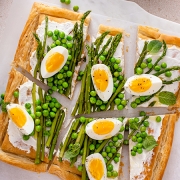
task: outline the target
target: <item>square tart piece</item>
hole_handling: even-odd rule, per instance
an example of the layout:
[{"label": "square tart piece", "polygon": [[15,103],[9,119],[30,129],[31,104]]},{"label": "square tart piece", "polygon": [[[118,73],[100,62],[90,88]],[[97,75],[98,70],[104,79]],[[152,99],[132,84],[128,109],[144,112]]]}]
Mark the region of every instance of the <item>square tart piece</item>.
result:
[{"label": "square tart piece", "polygon": [[[137,137],[138,132],[140,134],[147,133],[147,135],[143,141],[142,144],[144,148],[141,148],[143,152],[136,151],[138,152],[134,152],[136,148],[134,147],[139,147],[140,143],[134,141],[133,139],[134,137],[129,140],[129,146],[130,168],[130,180],[148,180],[153,179],[160,180],[164,177],[163,176],[169,157],[172,145],[174,133],[175,123],[177,119],[177,115],[175,114],[169,114],[171,115],[150,116],[146,119],[142,125],[141,127],[132,135]],[[147,149],[147,145],[145,148],[144,146],[148,144],[144,142],[146,138],[152,136],[153,136],[156,142],[157,142],[156,146],[152,149]],[[146,126],[146,131],[143,132],[139,130],[145,125],[145,123],[150,125]],[[144,117],[139,117],[140,122],[143,118]],[[149,143],[151,138],[149,138]],[[130,130],[131,134],[132,130]]]},{"label": "square tart piece", "polygon": [[[85,72],[83,76],[80,94],[77,102],[72,113],[73,116],[79,114],[84,114],[99,111],[113,110],[117,109],[119,110],[123,109],[126,105],[127,101],[126,102],[123,87],[125,82],[124,77],[124,30],[120,28],[112,27],[111,26],[99,25],[98,32],[96,38],[92,38],[93,43],[89,47],[88,51],[89,57],[89,62],[86,67]],[[118,100],[116,101],[116,97]]]},{"label": "square tart piece", "polygon": [[[150,106],[159,107],[170,107],[168,108],[176,107],[180,107],[179,84],[180,70],[179,72],[180,66],[180,37],[173,36],[169,33],[165,34],[160,30],[152,27],[144,26],[138,26],[137,43],[137,61],[135,65],[134,73],[139,74],[137,71],[138,66],[142,71],[140,74],[154,75],[162,80],[162,85],[160,89],[155,88],[158,86],[151,86],[151,93],[149,94],[154,94],[152,98],[146,100],[146,98],[142,97],[140,90],[138,93],[139,95],[135,95],[130,102],[134,102],[140,107],[146,107]],[[172,93],[176,95],[176,100],[175,104],[167,104],[160,102],[158,95],[163,91],[167,91]],[[150,46],[150,44],[153,40],[157,40],[162,42],[162,47],[158,50],[153,52]],[[151,49],[150,52],[146,51],[146,45],[148,49]],[[152,78],[152,85],[153,83],[154,78]],[[140,61],[141,58],[144,61]],[[140,95],[140,101],[139,102],[139,97]],[[150,88],[149,91],[146,92],[150,92]],[[176,80],[174,79],[179,78]]]},{"label": "square tart piece", "polygon": [[[33,34],[46,16],[49,16],[50,21],[54,21],[61,24],[68,22],[72,23],[79,22],[83,14],[70,11],[70,10],[54,7],[48,6],[41,3],[34,3],[22,33],[20,37],[17,49],[12,64],[14,66],[18,65],[30,72],[32,68],[30,61],[32,54],[37,48],[37,44],[34,38]],[[44,162],[38,165],[34,165],[34,160],[36,152],[32,147],[28,150],[23,150],[20,148],[12,146],[14,145],[10,141],[8,133],[8,129],[9,119],[7,113],[2,112],[0,115],[0,123],[1,127],[0,136],[0,155],[1,153],[0,160],[5,162],[28,170],[40,172],[45,172],[47,169],[49,161],[46,156]],[[17,98],[14,98],[13,93],[16,90],[22,85],[28,81],[28,79],[22,75],[13,68],[12,68],[9,74],[9,77],[6,89],[4,101],[10,103],[18,103]],[[90,20],[88,17],[85,22],[85,25],[88,27]],[[20,142],[19,147],[22,146]]]}]

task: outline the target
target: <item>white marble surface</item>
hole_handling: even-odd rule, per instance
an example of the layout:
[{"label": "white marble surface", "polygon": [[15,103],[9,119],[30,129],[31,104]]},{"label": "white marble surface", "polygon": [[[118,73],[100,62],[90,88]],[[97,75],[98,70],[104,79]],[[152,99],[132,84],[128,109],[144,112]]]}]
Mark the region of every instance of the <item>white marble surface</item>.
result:
[{"label": "white marble surface", "polygon": [[[114,18],[129,19],[135,21],[137,21],[130,15],[136,11],[136,13],[144,12],[143,10],[138,8],[134,8],[132,13],[132,6],[137,7],[130,2],[126,2],[130,4],[125,6],[120,0],[115,0],[111,1],[105,0],[72,0],[72,3],[69,5],[61,5],[67,8],[71,8],[75,5],[79,6],[81,10],[87,10],[91,9],[95,13],[113,17]],[[180,11],[178,11],[178,7],[180,7],[180,1],[176,0],[171,1],[165,0],[159,0],[161,1],[153,0],[132,0],[136,2],[149,12],[160,17],[165,18],[172,21],[180,23]],[[60,179],[55,176],[44,173],[39,174],[20,169],[16,167],[0,162],[0,180],[35,180],[33,179],[40,180],[55,180]],[[179,120],[176,125],[175,136],[174,143],[172,147],[172,151],[165,173],[163,180],[169,180],[171,179],[176,180],[180,180],[179,167],[180,161],[178,157],[180,156],[180,152],[177,147],[180,147],[180,142],[177,140],[180,135],[177,127],[180,127]],[[8,35],[13,31],[17,24],[14,24],[13,28],[4,29],[7,22],[6,20],[9,19],[8,14],[11,14],[11,7],[12,3],[15,3],[19,0],[0,0],[0,43],[7,38],[9,42]],[[52,3],[60,5],[62,4],[58,0],[44,0],[44,2]],[[0,85],[0,93],[4,91],[4,85]],[[23,21],[28,18],[22,16],[18,21]],[[17,33],[15,38],[19,38],[18,37],[21,33]],[[23,9],[19,13],[23,12],[26,14]],[[3,64],[2,60],[0,59],[1,65]],[[123,178],[124,180],[128,178]],[[3,67],[1,66],[0,69]],[[25,0],[23,1],[29,1]]]}]

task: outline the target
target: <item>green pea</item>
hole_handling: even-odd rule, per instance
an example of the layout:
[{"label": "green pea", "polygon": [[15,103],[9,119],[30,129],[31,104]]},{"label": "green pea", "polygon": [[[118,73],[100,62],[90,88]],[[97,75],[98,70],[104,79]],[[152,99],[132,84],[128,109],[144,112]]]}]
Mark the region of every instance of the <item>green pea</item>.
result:
[{"label": "green pea", "polygon": [[89,148],[91,151],[95,150],[95,145],[94,144],[90,144]]},{"label": "green pea", "polygon": [[47,84],[50,88],[51,86],[52,88],[53,84],[52,82],[48,82]]},{"label": "green pea", "polygon": [[52,38],[55,42],[58,38],[56,35],[53,35]]},{"label": "green pea", "polygon": [[140,98],[136,98],[135,101],[136,104],[140,104],[141,102]]},{"label": "green pea", "polygon": [[114,141],[112,142],[117,142],[118,141],[118,137],[116,136],[114,136],[112,140]]},{"label": "green pea", "polygon": [[52,48],[56,47],[56,45],[57,44],[53,43],[49,46]]},{"label": "green pea", "polygon": [[111,147],[110,146],[106,146],[105,149],[106,153],[109,153],[111,151]]},{"label": "green pea", "polygon": [[98,140],[98,142],[100,145],[103,141],[104,140]]},{"label": "green pea", "polygon": [[135,146],[134,145],[132,150],[135,152],[137,152],[137,147]]},{"label": "green pea", "polygon": [[137,151],[138,154],[141,154],[142,152],[142,148],[138,148]]},{"label": "green pea", "polygon": [[144,61],[143,64],[142,62],[140,66],[143,70],[144,69],[148,66],[147,65]]},{"label": "green pea", "polygon": [[35,103],[37,105],[35,106],[41,105],[41,102],[38,98]]},{"label": "green pea", "polygon": [[52,107],[52,111],[56,113],[57,112],[57,108],[55,106],[53,109]]},{"label": "green pea", "polygon": [[148,63],[147,66],[150,70],[153,66],[153,64],[152,63]]},{"label": "green pea", "polygon": [[59,41],[58,38],[55,42],[56,45],[59,46],[61,45],[60,39]]},{"label": "green pea", "polygon": [[122,99],[124,98],[124,94],[123,93],[119,93],[118,96],[121,100]]},{"label": "green pea", "polygon": [[116,147],[120,147],[120,142],[118,141],[114,143],[115,148]]},{"label": "green pea", "polygon": [[60,108],[61,106],[61,104],[57,102],[56,101],[55,106],[56,108]]},{"label": "green pea", "polygon": [[129,145],[129,140],[126,140],[126,138],[123,142],[124,145]]},{"label": "green pea", "polygon": [[98,58],[102,61],[106,60],[105,59],[105,56],[102,55]]},{"label": "green pea", "polygon": [[80,171],[80,173],[83,169],[82,165],[78,165],[78,171]]},{"label": "green pea", "polygon": [[63,39],[65,37],[65,33],[63,32],[59,32],[59,37]]},{"label": "green pea", "polygon": [[29,141],[30,136],[29,135],[25,135],[24,133],[23,138],[23,140],[27,141],[28,139]]},{"label": "green pea", "polygon": [[134,120],[136,123],[139,122],[139,118],[135,117],[137,118],[134,118]]},{"label": "green pea", "polygon": [[117,83],[118,82],[114,83],[114,87],[116,87],[116,88],[120,85]]},{"label": "green pea", "polygon": [[[122,122],[123,122],[123,118],[121,117],[119,117],[118,120]],[[122,127],[124,127],[123,125]]]},{"label": "green pea", "polygon": [[113,165],[111,164],[110,163],[107,167],[108,172],[109,171],[112,171],[113,169]]},{"label": "green pea", "polygon": [[72,60],[72,56],[70,55],[68,55],[68,60]]},{"label": "green pea", "polygon": [[140,116],[146,116],[146,113],[143,111],[141,111],[140,114]]},{"label": "green pea", "polygon": [[160,69],[160,66],[156,65],[154,68],[155,71],[160,71],[161,67]]},{"label": "green pea", "polygon": [[56,114],[54,112],[50,112],[50,117],[53,118],[54,118]]},{"label": "green pea", "polygon": [[49,111],[47,110],[43,110],[43,115],[44,117],[48,117],[49,115]]},{"label": "green pea", "polygon": [[39,132],[41,131],[42,127],[39,125],[38,124],[35,128],[36,131]]},{"label": "green pea", "polygon": [[127,123],[125,126],[125,131],[129,131],[129,125]]},{"label": "green pea", "polygon": [[114,65],[114,69],[118,69],[119,67],[119,65],[115,63]]},{"label": "green pea", "polygon": [[142,138],[144,138],[148,135],[147,134],[146,132],[142,132],[141,135]]},{"label": "green pea", "polygon": [[114,100],[114,101],[116,105],[119,105],[121,103],[121,99],[117,98]]},{"label": "green pea", "polygon": [[102,106],[102,101],[98,99],[96,102],[96,105],[100,106],[101,104]]},{"label": "green pea", "polygon": [[39,112],[43,109],[42,108],[41,106],[36,106],[36,111]]},{"label": "green pea", "polygon": [[18,98],[19,96],[19,92],[18,91],[14,91],[13,94],[15,98]]},{"label": "green pea", "polygon": [[71,71],[67,71],[67,77],[71,77],[73,73]]},{"label": "green pea", "polygon": [[113,153],[111,151],[109,154],[108,152],[108,157],[111,158],[113,157]]},{"label": "green pea", "polygon": [[[126,127],[122,126],[121,125],[120,132],[122,132],[126,129],[124,128]],[[121,122],[122,122],[122,121],[121,120]]]},{"label": "green pea", "polygon": [[118,172],[117,171],[113,171],[112,174],[113,177],[117,177],[118,176]]},{"label": "green pea", "polygon": [[96,104],[96,98],[94,97],[90,97],[90,103],[92,104]]},{"label": "green pea", "polygon": [[119,75],[119,72],[116,71],[116,73],[115,71],[113,75],[116,77],[120,76]]},{"label": "green pea", "polygon": [[46,101],[51,101],[51,99],[52,99],[50,95],[46,95],[45,97]]},{"label": "green pea", "polygon": [[36,112],[35,115],[36,113],[36,117],[41,117],[42,113],[40,112]]},{"label": "green pea", "polygon": [[138,137],[137,140],[138,143],[141,143],[143,141],[141,137]]},{"label": "green pea", "polygon": [[122,100],[121,103],[121,105],[126,106],[127,105],[127,101],[126,100]]},{"label": "green pea", "polygon": [[[122,72],[122,68],[120,67],[118,67],[117,71],[120,72]],[[123,79],[118,79],[121,80]]]},{"label": "green pea", "polygon": [[59,34],[59,30],[57,28],[55,31],[54,29],[54,33],[57,37]]},{"label": "green pea", "polygon": [[71,136],[72,139],[77,139],[78,134],[75,132],[73,132]]},{"label": "green pea", "polygon": [[146,127],[145,126],[141,126],[140,129],[141,133],[142,132],[146,131]]},{"label": "green pea", "polygon": [[48,31],[47,33],[48,37],[52,37],[53,36],[53,32],[52,31]]},{"label": "green pea", "polygon": [[84,150],[82,149],[81,149],[79,154],[82,155],[83,155]]},{"label": "green pea", "polygon": [[68,41],[67,46],[69,49],[73,47],[73,44],[69,42]]},{"label": "green pea", "polygon": [[33,118],[31,119],[35,119],[36,116],[34,116],[36,115],[31,113],[30,116]]},{"label": "green pea", "polygon": [[52,123],[51,120],[47,120],[49,121],[46,121],[46,127],[51,127]]},{"label": "green pea", "polygon": [[112,173],[109,171],[107,171],[107,177],[112,177]]},{"label": "green pea", "polygon": [[63,82],[62,85],[65,89],[66,88],[68,87],[68,83],[67,82]]},{"label": "green pea", "polygon": [[136,135],[137,138],[141,136],[141,133],[138,132]]},{"label": "green pea", "polygon": [[104,56],[107,56],[108,53],[109,52],[105,50],[103,53]]},{"label": "green pea", "polygon": [[71,3],[71,0],[65,0],[65,4],[67,4],[67,5]]},{"label": "green pea", "polygon": [[35,119],[35,125],[39,125],[40,123],[40,119]]},{"label": "green pea", "polygon": [[140,96],[139,99],[140,97],[140,101],[142,101],[142,102],[146,100],[145,96]]},{"label": "green pea", "polygon": [[113,56],[110,60],[113,64],[116,60]]},{"label": "green pea", "polygon": [[132,136],[132,140],[133,142],[137,142],[137,137],[136,136]]},{"label": "green pea", "polygon": [[172,75],[173,74],[169,71],[165,72],[165,74],[166,77],[171,77]]},{"label": "green pea", "polygon": [[83,123],[86,121],[86,118],[83,116],[80,117],[80,122]]},{"label": "green pea", "polygon": [[107,105],[102,104],[100,107],[101,110],[105,110],[106,106]]},{"label": "green pea", "polygon": [[161,64],[161,68],[166,68],[167,66],[168,65],[164,62],[162,63]]},{"label": "green pea", "polygon": [[137,145],[137,148],[142,148],[142,143],[137,143],[136,147]]},{"label": "green pea", "polygon": [[120,64],[121,60],[120,59],[116,59],[115,63],[116,62],[118,64]]},{"label": "green pea", "polygon": [[91,96],[95,97],[97,95],[96,91],[91,91],[90,94]]},{"label": "green pea", "polygon": [[136,69],[136,74],[141,75],[139,74],[143,74],[143,69],[139,67],[137,68]]},{"label": "green pea", "polygon": [[67,35],[66,39],[69,41],[71,41],[72,40],[72,36],[71,35]]},{"label": "green pea", "polygon": [[26,103],[25,106],[26,109],[30,109],[31,108],[31,104],[30,103]]},{"label": "green pea", "polygon": [[115,157],[114,160],[115,163],[118,163],[120,159],[119,157]]},{"label": "green pea", "polygon": [[[64,44],[68,41],[64,38],[60,40],[62,41],[61,42]],[[66,46],[68,47],[67,43]]]},{"label": "green pea", "polygon": [[124,109],[124,106],[121,104],[117,106],[117,109],[120,110]]},{"label": "green pea", "polygon": [[112,147],[114,144],[112,141],[108,143],[108,146]]},{"label": "green pea", "polygon": [[116,91],[116,87],[113,87],[113,93],[117,92]]},{"label": "green pea", "polygon": [[152,61],[152,58],[148,58],[145,60],[149,63],[153,62]]},{"label": "green pea", "polygon": [[136,152],[135,151],[131,151],[131,154],[132,156],[136,156]]},{"label": "green pea", "polygon": [[156,117],[156,122],[161,122],[161,117],[159,116]]},{"label": "green pea", "polygon": [[46,103],[42,105],[43,110],[44,109],[48,109],[48,103]]}]

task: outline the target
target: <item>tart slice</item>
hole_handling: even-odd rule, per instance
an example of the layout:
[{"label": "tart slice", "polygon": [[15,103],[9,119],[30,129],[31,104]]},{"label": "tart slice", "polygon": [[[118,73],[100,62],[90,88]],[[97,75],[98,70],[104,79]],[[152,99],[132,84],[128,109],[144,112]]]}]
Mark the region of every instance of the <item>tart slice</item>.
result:
[{"label": "tart slice", "polygon": [[[87,177],[90,179],[112,179],[118,179],[121,155],[126,119],[122,118],[116,119],[117,118],[112,118],[96,119],[80,117],[79,119],[75,119],[72,123],[60,146],[60,148],[49,170],[50,173],[58,175],[60,177],[63,171],[67,173],[69,172],[74,174],[74,179],[86,179]],[[64,179],[68,179],[66,176]]]},{"label": "tart slice", "polygon": [[134,107],[141,106],[146,107],[150,106],[159,107],[170,107],[168,106],[178,107],[180,106],[179,97],[179,88],[180,72],[179,74],[180,64],[179,58],[180,52],[180,38],[168,34],[164,34],[161,30],[150,27],[144,26],[138,26],[137,51],[137,61],[135,65],[134,72],[135,75],[127,85],[125,89],[134,96],[131,101],[131,107],[136,108]]},{"label": "tart slice", "polygon": [[129,123],[130,131],[129,137],[130,141],[129,140],[130,172],[130,180],[150,179],[154,179],[158,180],[162,179],[168,160],[170,153],[173,140],[174,130],[175,124],[177,117],[174,113],[170,115],[166,115],[143,117],[133,118],[129,119]]},{"label": "tart slice", "polygon": [[73,116],[77,114],[89,113],[99,111],[113,110],[116,109],[121,110],[126,106],[127,102],[124,95],[123,88],[125,83],[124,72],[124,50],[123,31],[122,29],[101,25],[100,24],[96,40],[90,45],[86,46],[88,53],[88,59],[89,61],[84,71],[84,74],[82,78],[82,82],[79,97],[75,106],[72,112]]}]

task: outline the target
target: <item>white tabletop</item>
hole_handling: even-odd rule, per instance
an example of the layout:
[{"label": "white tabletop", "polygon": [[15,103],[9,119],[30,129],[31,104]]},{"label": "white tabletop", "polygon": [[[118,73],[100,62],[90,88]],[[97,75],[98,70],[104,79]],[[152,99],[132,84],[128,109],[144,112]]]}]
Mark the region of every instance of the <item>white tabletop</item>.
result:
[{"label": "white tabletop", "polygon": [[[63,5],[63,7],[71,8],[75,5],[79,6],[81,10],[87,10],[91,9],[95,13],[113,17],[113,18],[125,18],[125,17],[127,13],[129,13],[128,9],[123,9],[121,6],[121,0],[115,0],[111,1],[107,0],[70,0],[72,1],[70,5]],[[178,0],[168,1],[170,0],[131,0],[137,3],[143,8],[150,13],[155,15],[175,22],[180,23],[180,13],[179,9],[180,5],[180,1]],[[43,173],[39,174],[20,169],[16,167],[0,162],[0,180],[35,180],[33,179],[40,180],[45,179],[58,180],[57,176],[50,175],[47,173]],[[19,0],[0,0],[0,42],[3,36],[7,36],[14,29],[6,29],[6,33],[5,30],[4,32],[7,18],[10,13],[12,3]],[[180,179],[179,170],[178,172],[178,167],[173,169],[171,167],[176,157],[179,158],[178,154],[171,154],[169,162],[163,179],[167,180],[171,179],[169,174],[176,173],[176,178],[173,178],[173,180],[177,180]],[[57,1],[60,5],[60,0],[43,0],[41,1],[57,4]],[[175,148],[173,145],[172,152],[176,152]],[[0,87],[0,94],[3,91]],[[132,6],[131,2],[129,5]],[[124,14],[125,16],[123,17],[122,14]],[[119,11],[123,11],[123,13]],[[23,1],[29,1],[25,0]]]}]

